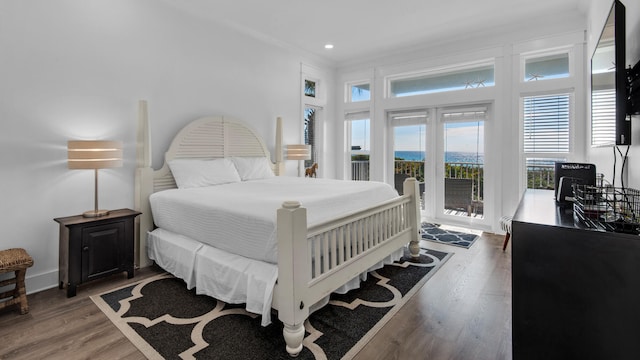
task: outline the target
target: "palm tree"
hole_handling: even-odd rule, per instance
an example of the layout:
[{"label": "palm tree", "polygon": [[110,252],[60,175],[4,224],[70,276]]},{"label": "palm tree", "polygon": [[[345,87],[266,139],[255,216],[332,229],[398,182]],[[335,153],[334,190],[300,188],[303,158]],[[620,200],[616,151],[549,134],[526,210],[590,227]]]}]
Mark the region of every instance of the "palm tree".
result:
[{"label": "palm tree", "polygon": [[316,161],[315,150],[316,152],[315,143],[315,118],[316,110],[315,108],[307,107],[304,113],[304,143],[311,146],[311,159],[305,161],[305,167],[309,167]]}]

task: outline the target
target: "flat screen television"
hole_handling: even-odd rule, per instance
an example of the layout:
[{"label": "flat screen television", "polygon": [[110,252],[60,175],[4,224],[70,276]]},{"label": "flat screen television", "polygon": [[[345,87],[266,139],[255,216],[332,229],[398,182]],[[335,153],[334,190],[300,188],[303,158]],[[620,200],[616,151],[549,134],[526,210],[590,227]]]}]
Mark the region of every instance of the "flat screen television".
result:
[{"label": "flat screen television", "polygon": [[630,115],[640,115],[640,61],[638,61],[632,69],[628,69],[629,89],[629,97],[627,103],[627,113]]},{"label": "flat screen television", "polygon": [[591,93],[592,97],[591,120],[591,130],[592,146],[631,145],[631,123],[626,111],[627,95],[627,79],[625,65],[625,7],[620,1],[614,0],[613,4],[591,59]]}]

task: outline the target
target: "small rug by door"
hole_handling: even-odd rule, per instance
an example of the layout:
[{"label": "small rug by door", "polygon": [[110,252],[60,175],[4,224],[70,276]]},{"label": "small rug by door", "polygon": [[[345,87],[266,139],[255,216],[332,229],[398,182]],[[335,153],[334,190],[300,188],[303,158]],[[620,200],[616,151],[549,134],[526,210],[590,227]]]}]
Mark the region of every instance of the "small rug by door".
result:
[{"label": "small rug by door", "polygon": [[[286,352],[282,332],[283,326],[274,313],[272,324],[266,327],[260,325],[260,317],[245,311],[243,305],[230,305],[207,296],[196,295],[194,290],[187,290],[184,282],[168,274],[163,274],[91,298],[96,304],[133,344],[150,359],[202,358],[200,359],[291,359]],[[444,264],[451,254],[422,248],[419,260],[412,260],[408,257],[371,273],[360,288],[343,295],[332,294],[329,304],[312,314],[305,324],[304,348],[297,359],[351,359],[435,272]]]},{"label": "small rug by door", "polygon": [[444,244],[468,248],[477,240],[479,236],[475,234],[468,233],[442,228],[442,226],[438,224],[423,222],[421,226],[421,239]]}]

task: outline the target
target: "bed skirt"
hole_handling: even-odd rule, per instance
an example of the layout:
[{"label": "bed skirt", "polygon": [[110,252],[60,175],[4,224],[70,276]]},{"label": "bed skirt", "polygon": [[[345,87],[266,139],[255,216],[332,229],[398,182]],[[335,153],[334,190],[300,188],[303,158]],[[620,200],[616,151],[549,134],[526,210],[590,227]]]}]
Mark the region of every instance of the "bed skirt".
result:
[{"label": "bed skirt", "polygon": [[[196,288],[196,293],[206,295],[233,304],[244,304],[247,311],[258,314],[262,316],[262,326],[266,326],[271,323],[271,313],[273,294],[278,274],[277,265],[233,254],[199,242],[184,236],[162,229],[158,228],[148,233],[147,242],[147,251],[148,257],[165,270],[177,277],[183,279],[189,289]],[[400,248],[383,260],[339,288],[335,292],[343,294],[360,286],[360,282],[366,280],[368,272],[381,268],[386,264],[399,260],[404,253],[404,249]],[[311,312],[325,305],[328,301],[328,297],[310,308]]]}]

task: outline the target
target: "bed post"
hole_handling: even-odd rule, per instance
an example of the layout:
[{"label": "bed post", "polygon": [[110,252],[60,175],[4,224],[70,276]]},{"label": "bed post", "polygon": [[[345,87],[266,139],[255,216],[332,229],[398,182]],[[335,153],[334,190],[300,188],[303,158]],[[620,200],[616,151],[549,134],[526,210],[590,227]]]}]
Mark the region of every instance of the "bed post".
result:
[{"label": "bed post", "polygon": [[302,349],[302,342],[305,334],[304,323],[309,314],[309,304],[305,297],[305,291],[310,280],[309,253],[307,249],[307,223],[306,208],[301,207],[299,202],[289,201],[284,203],[277,213],[278,259],[278,318],[284,323],[283,334],[286,344],[286,351],[292,356],[297,356]]},{"label": "bed post", "polygon": [[277,174],[276,175],[280,176],[284,175],[283,149],[282,142],[282,118],[277,116],[276,123],[276,134],[275,153],[276,151],[275,158],[275,164]]},{"label": "bed post", "polygon": [[419,248],[421,222],[420,207],[420,201],[419,186],[417,180],[412,177],[406,179],[403,184],[403,194],[410,195],[412,200],[408,207],[410,225],[412,229],[411,239],[409,245],[410,253],[412,257],[419,257],[420,246]]},{"label": "bed post", "polygon": [[150,206],[148,199],[153,190],[153,170],[151,166],[151,147],[149,126],[147,108],[147,102],[141,99],[138,104],[138,114],[136,156],[135,193],[134,205],[136,210],[142,213],[136,220],[136,244],[135,248],[137,261],[139,267],[146,267],[150,265],[152,261],[147,257],[146,248],[147,232],[153,230],[153,224]]}]

